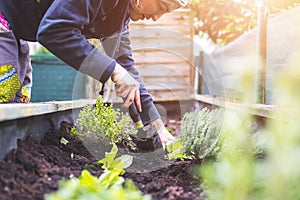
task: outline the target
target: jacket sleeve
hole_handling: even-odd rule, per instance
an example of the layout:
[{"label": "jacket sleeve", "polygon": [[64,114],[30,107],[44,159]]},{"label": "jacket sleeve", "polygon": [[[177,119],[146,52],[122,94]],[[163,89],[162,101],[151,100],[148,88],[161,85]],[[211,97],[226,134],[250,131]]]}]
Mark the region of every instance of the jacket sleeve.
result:
[{"label": "jacket sleeve", "polygon": [[81,33],[86,25],[94,19],[98,12],[103,12],[109,9],[109,6],[114,7],[117,1],[109,0],[110,1],[100,0],[64,0],[62,1],[54,1],[45,14],[40,23],[37,35],[37,40],[51,52],[63,61],[77,70],[86,74],[87,74],[103,83],[110,77],[115,67],[115,60],[101,53],[96,47],[89,43],[85,36]]},{"label": "jacket sleeve", "polygon": [[[142,108],[142,113],[139,113],[136,108],[135,104],[132,104],[129,108],[129,112],[132,119],[135,123],[141,119],[144,125],[146,125],[160,117],[160,116],[153,102],[153,98],[149,93],[144,84],[137,69],[134,64],[134,60],[132,56],[132,50],[130,46],[130,43],[128,26],[125,26],[120,38],[120,44],[116,51],[114,58],[116,59],[117,63],[126,69],[140,84],[140,93]],[[113,48],[118,38],[117,34],[105,39],[102,43],[102,45],[107,55],[111,55],[114,50]]]}]

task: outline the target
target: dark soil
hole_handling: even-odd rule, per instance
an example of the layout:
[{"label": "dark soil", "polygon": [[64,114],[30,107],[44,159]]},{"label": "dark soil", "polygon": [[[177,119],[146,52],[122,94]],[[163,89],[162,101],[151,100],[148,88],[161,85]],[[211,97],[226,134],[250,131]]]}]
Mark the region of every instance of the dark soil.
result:
[{"label": "dark soil", "polygon": [[[68,179],[71,175],[79,176],[86,165],[93,164],[96,160],[79,140],[71,136],[69,132],[71,125],[63,122],[60,130],[46,134],[44,138],[41,142],[37,142],[31,137],[18,141],[18,148],[7,154],[3,161],[0,162],[0,200],[37,200],[44,199],[44,195],[58,190],[58,182],[62,179]],[[204,199],[204,194],[200,186],[200,182],[197,177],[193,175],[192,171],[194,164],[190,161],[167,161],[159,150],[160,153],[150,154],[135,153],[133,167],[126,172],[124,176],[133,180],[137,187],[145,194],[151,195],[153,200],[197,200]],[[89,170],[93,175],[100,176],[102,172],[101,167],[95,165],[96,169]],[[70,142],[65,145],[60,143],[62,136]],[[178,124],[174,123],[170,123],[171,128],[178,131]]]}]

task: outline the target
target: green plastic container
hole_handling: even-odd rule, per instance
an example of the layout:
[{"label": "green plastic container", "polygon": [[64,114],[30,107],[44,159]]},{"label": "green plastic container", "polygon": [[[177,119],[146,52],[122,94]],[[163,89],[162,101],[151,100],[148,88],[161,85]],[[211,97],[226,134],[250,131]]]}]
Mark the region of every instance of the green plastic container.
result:
[{"label": "green plastic container", "polygon": [[87,98],[91,98],[93,95],[91,93],[93,85],[90,83],[93,83],[89,77],[79,72],[66,64],[53,55],[35,55],[31,56],[33,71],[33,84],[31,94],[31,102],[59,101],[72,100]]}]

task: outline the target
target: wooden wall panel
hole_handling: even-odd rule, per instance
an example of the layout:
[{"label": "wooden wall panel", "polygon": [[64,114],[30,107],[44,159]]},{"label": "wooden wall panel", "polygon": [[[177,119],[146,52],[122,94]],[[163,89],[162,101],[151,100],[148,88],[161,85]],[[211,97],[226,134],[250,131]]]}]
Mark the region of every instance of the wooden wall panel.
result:
[{"label": "wooden wall panel", "polygon": [[142,79],[150,93],[155,98],[184,98],[190,96],[193,91],[194,74],[193,41],[193,19],[192,12],[188,9],[179,9],[164,15],[158,21],[154,22],[151,20],[145,20],[134,22],[130,22],[130,37],[134,60]]},{"label": "wooden wall panel", "polygon": [[192,19],[193,17],[189,9],[179,9],[170,13],[163,15],[158,21],[154,22],[147,20],[139,21],[130,23],[130,35],[135,63],[148,90],[155,98],[186,97],[192,93],[192,89],[194,72],[193,65],[193,32]]}]

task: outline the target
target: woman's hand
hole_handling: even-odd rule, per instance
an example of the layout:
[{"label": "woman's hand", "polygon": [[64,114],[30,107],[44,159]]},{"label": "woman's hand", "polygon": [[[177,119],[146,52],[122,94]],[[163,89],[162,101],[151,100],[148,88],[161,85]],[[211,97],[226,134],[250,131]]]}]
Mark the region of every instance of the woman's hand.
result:
[{"label": "woman's hand", "polygon": [[163,148],[164,149],[166,149],[167,144],[174,141],[175,139],[175,138],[165,127],[163,121],[159,118],[150,123],[155,127],[155,128],[160,138]]},{"label": "woman's hand", "polygon": [[128,108],[134,101],[139,112],[142,112],[142,109],[140,99],[140,93],[139,91],[140,83],[133,78],[123,67],[118,64],[117,63],[114,71],[111,77],[111,79],[116,85],[116,95],[125,99],[123,106],[127,108]]}]

